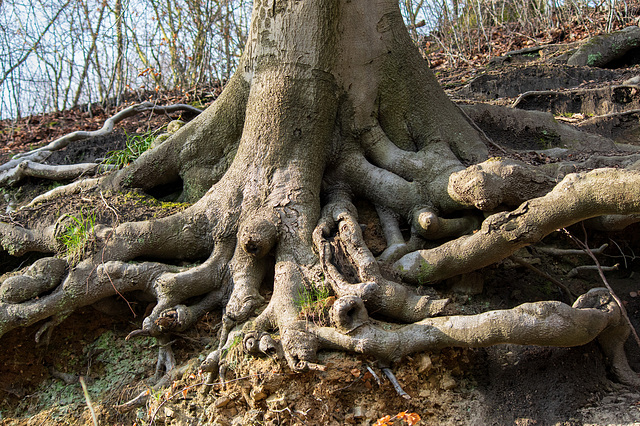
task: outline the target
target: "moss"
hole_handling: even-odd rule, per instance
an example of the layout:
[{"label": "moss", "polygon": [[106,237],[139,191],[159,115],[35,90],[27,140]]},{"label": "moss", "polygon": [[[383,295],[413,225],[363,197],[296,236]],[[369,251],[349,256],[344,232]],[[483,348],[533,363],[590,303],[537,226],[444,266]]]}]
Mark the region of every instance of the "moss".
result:
[{"label": "moss", "polygon": [[417,278],[419,285],[424,285],[430,283],[431,281],[430,277],[433,275],[434,270],[434,266],[423,260],[420,265],[418,269]]},{"label": "moss", "polygon": [[[73,359],[71,354],[62,354],[67,361],[64,366],[68,373],[86,376],[88,392],[92,399],[96,400],[107,398],[114,401],[118,399],[122,393],[123,385],[136,383],[141,377],[149,376],[155,366],[155,339],[150,337],[138,339],[127,343],[122,336],[118,336],[111,331],[107,331],[83,349],[85,355]],[[21,410],[27,415],[31,413],[45,409],[50,409],[51,418],[66,416],[75,411],[83,408],[86,404],[84,396],[79,383],[67,384],[57,379],[43,381],[37,391],[38,399],[25,399]]]},{"label": "moss", "polygon": [[594,66],[599,63],[602,59],[602,54],[598,52],[598,53],[589,54],[587,60],[587,65],[590,66]]},{"label": "moss", "polygon": [[549,149],[559,145],[561,142],[561,138],[556,132],[542,129],[538,134],[536,138],[539,146],[543,149]]}]

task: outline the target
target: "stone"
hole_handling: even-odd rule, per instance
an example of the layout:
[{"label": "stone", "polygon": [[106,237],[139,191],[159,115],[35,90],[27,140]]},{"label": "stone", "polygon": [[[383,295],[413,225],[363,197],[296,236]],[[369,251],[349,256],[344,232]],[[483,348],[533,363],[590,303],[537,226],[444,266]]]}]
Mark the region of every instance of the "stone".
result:
[{"label": "stone", "polygon": [[440,387],[444,390],[450,390],[456,387],[457,384],[455,380],[451,375],[447,374],[445,374],[442,378],[440,383]]},{"label": "stone", "polygon": [[266,402],[269,408],[276,408],[274,409],[283,408],[286,404],[286,400],[284,395],[282,394],[275,393],[270,395],[270,396],[266,398]]},{"label": "stone", "polygon": [[174,417],[175,413],[173,409],[169,407],[164,407],[164,415],[169,418],[170,418]]},{"label": "stone", "polygon": [[224,395],[215,400],[214,405],[217,408],[222,408],[228,405],[231,400],[228,396],[224,396]]},{"label": "stone", "polygon": [[423,374],[427,372],[432,369],[433,365],[431,358],[428,354],[424,353],[420,353],[416,358],[417,364],[417,369],[418,373]]}]

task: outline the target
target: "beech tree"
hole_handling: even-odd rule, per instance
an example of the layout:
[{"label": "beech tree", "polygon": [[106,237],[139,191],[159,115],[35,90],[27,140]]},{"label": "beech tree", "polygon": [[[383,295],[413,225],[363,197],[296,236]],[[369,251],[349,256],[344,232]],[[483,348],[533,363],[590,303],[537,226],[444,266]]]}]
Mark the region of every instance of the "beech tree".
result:
[{"label": "beech tree", "polygon": [[[184,211],[162,219],[124,223],[115,227],[97,226],[94,253],[73,266],[57,257],[42,257],[22,274],[5,280],[0,291],[0,333],[45,320],[36,338],[44,337],[73,310],[114,294],[137,290],[153,296],[158,302],[132,337],[142,334],[160,337],[189,328],[205,313],[218,308],[224,315],[219,347],[201,367],[215,375],[230,336],[242,332],[246,351],[282,353],[295,372],[317,367],[315,355],[321,349],[353,351],[376,357],[384,367],[410,353],[451,346],[480,347],[501,343],[572,346],[599,339],[614,373],[621,382],[638,385],[640,381],[628,364],[622,347],[630,331],[620,306],[607,290],[593,289],[570,306],[556,301],[527,303],[514,308],[466,316],[439,316],[448,301],[433,295],[420,295],[411,284],[435,282],[491,265],[560,228],[594,217],[611,228],[638,220],[627,215],[640,214],[640,172],[614,167],[567,175],[557,184],[554,173],[502,157],[489,157],[490,140],[443,91],[409,37],[396,0],[255,0],[250,34],[239,67],[218,99],[206,110],[161,145],[145,153],[134,164],[91,183],[98,190],[136,188],[148,191],[181,183],[183,199],[194,203]],[[8,223],[0,223],[0,243],[13,256],[32,251],[55,253],[60,229],[56,225],[30,230]],[[387,249],[376,259],[364,242],[354,202],[362,198],[375,206],[387,240]],[[328,323],[300,319],[299,295],[325,287],[335,296]],[[161,346],[160,363],[169,371],[174,361],[167,346]],[[272,296],[265,301],[260,286],[272,286]],[[387,327],[381,317],[407,325]],[[399,223],[409,223],[411,236],[402,233]],[[276,329],[279,337],[274,341],[269,333]],[[190,266],[174,266],[183,260]]]}]

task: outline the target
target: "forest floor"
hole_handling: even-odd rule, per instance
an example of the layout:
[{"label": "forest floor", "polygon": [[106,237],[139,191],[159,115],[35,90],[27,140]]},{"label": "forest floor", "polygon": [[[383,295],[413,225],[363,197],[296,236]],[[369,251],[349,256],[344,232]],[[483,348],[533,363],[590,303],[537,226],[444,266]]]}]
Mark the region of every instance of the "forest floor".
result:
[{"label": "forest floor", "polygon": [[[56,328],[48,345],[36,345],[33,336],[40,325],[14,330],[2,337],[0,356],[0,424],[7,425],[92,424],[90,404],[102,425],[187,425],[208,424],[231,425],[342,425],[347,424],[370,425],[401,413],[418,413],[421,424],[448,425],[577,425],[640,424],[640,391],[611,381],[597,343],[573,348],[556,348],[504,345],[481,349],[452,349],[410,356],[393,366],[394,374],[411,399],[400,398],[373,359],[350,354],[322,352],[320,361],[328,369],[293,375],[282,360],[253,358],[233,349],[225,385],[215,384],[206,395],[196,368],[217,343],[220,318],[216,313],[205,317],[192,329],[175,337],[173,345],[178,364],[187,366],[185,374],[162,391],[152,392],[146,406],[123,414],[115,408],[151,386],[158,344],[152,337],[125,341],[125,335],[139,328],[148,305],[140,301],[128,306],[123,299],[115,297],[74,313]],[[539,300],[568,300],[553,282],[508,259],[499,264],[440,284],[435,288],[442,297],[452,298],[446,314],[473,314]],[[568,69],[543,63],[541,55],[452,69],[436,55],[430,59],[438,77],[452,98],[462,103],[480,100],[503,105],[511,104],[519,94],[532,89],[525,82],[555,85]],[[94,214],[98,223],[108,224],[166,216],[186,206],[182,204],[159,201],[143,193],[84,195],[51,201],[1,217],[31,228],[65,213]],[[25,118],[10,125],[0,122],[0,152],[5,162],[11,154],[38,146],[70,131],[99,128],[110,113],[97,108],[91,113],[85,109]],[[599,258],[604,266],[619,264],[618,270],[606,274],[611,285],[623,302],[636,328],[640,328],[640,262],[633,253],[640,253],[640,226],[635,225],[617,234],[588,233],[590,246],[610,245]],[[56,165],[91,160],[123,146],[128,135],[141,134],[160,128],[176,116],[140,116],[123,121],[113,135],[75,143],[48,160]],[[518,251],[517,256],[560,281],[576,295],[602,285],[595,270],[570,278],[569,271],[588,262],[587,255],[552,256],[534,247]],[[608,88],[640,73],[640,68],[633,66],[593,73],[593,79],[577,73],[572,88]],[[0,199],[0,211],[5,211],[8,201],[20,203],[55,185],[31,178]],[[368,245],[375,253],[385,247],[380,226],[370,206],[359,205]],[[204,106],[215,97],[220,88],[211,88],[194,94],[167,95],[163,103],[188,102]],[[563,248],[575,248],[567,235],[557,231],[539,245]],[[640,372],[640,349],[629,339],[626,349],[633,369]],[[564,111],[558,118],[579,125],[591,117],[583,112]],[[1,272],[17,271],[27,259],[12,260],[3,255],[0,261]],[[507,135],[491,135],[496,142],[521,150],[523,142]],[[616,133],[625,123],[607,129],[631,142],[631,129]],[[83,376],[92,404],[87,403],[78,379]],[[532,147],[527,157],[538,162],[544,156]],[[577,238],[585,238],[580,226],[569,229]]]}]

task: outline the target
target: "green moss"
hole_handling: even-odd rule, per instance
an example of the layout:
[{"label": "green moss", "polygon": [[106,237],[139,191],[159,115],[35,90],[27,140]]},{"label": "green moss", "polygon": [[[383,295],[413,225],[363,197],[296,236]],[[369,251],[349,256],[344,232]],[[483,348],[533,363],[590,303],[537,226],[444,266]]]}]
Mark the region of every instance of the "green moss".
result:
[{"label": "green moss", "polygon": [[430,278],[435,270],[434,266],[423,260],[420,265],[418,269],[417,275],[418,285],[425,285],[431,282]]},{"label": "green moss", "polygon": [[560,136],[556,133],[552,131],[546,130],[542,130],[537,136],[537,141],[539,146],[543,149],[549,149],[559,145],[561,140]]},{"label": "green moss", "polygon": [[602,54],[598,52],[599,53],[590,54],[588,55],[587,60],[587,65],[589,66],[593,66],[599,63],[602,59]]},{"label": "green moss", "polygon": [[[116,336],[112,331],[107,331],[84,348],[84,355],[78,357],[71,363],[65,362],[66,373],[85,376],[89,395],[94,401],[108,399],[115,402],[121,395],[124,386],[131,385],[152,374],[155,365],[156,343],[154,338],[148,337],[126,342],[123,337]],[[57,378],[43,381],[34,394],[38,398],[26,398],[22,404],[21,411],[27,416],[32,413],[45,409],[51,409],[50,414],[53,423],[55,418],[66,416],[86,406],[85,398],[79,383],[67,384]],[[71,353],[62,355],[67,359],[71,358]],[[59,371],[64,367],[60,366]]]}]

